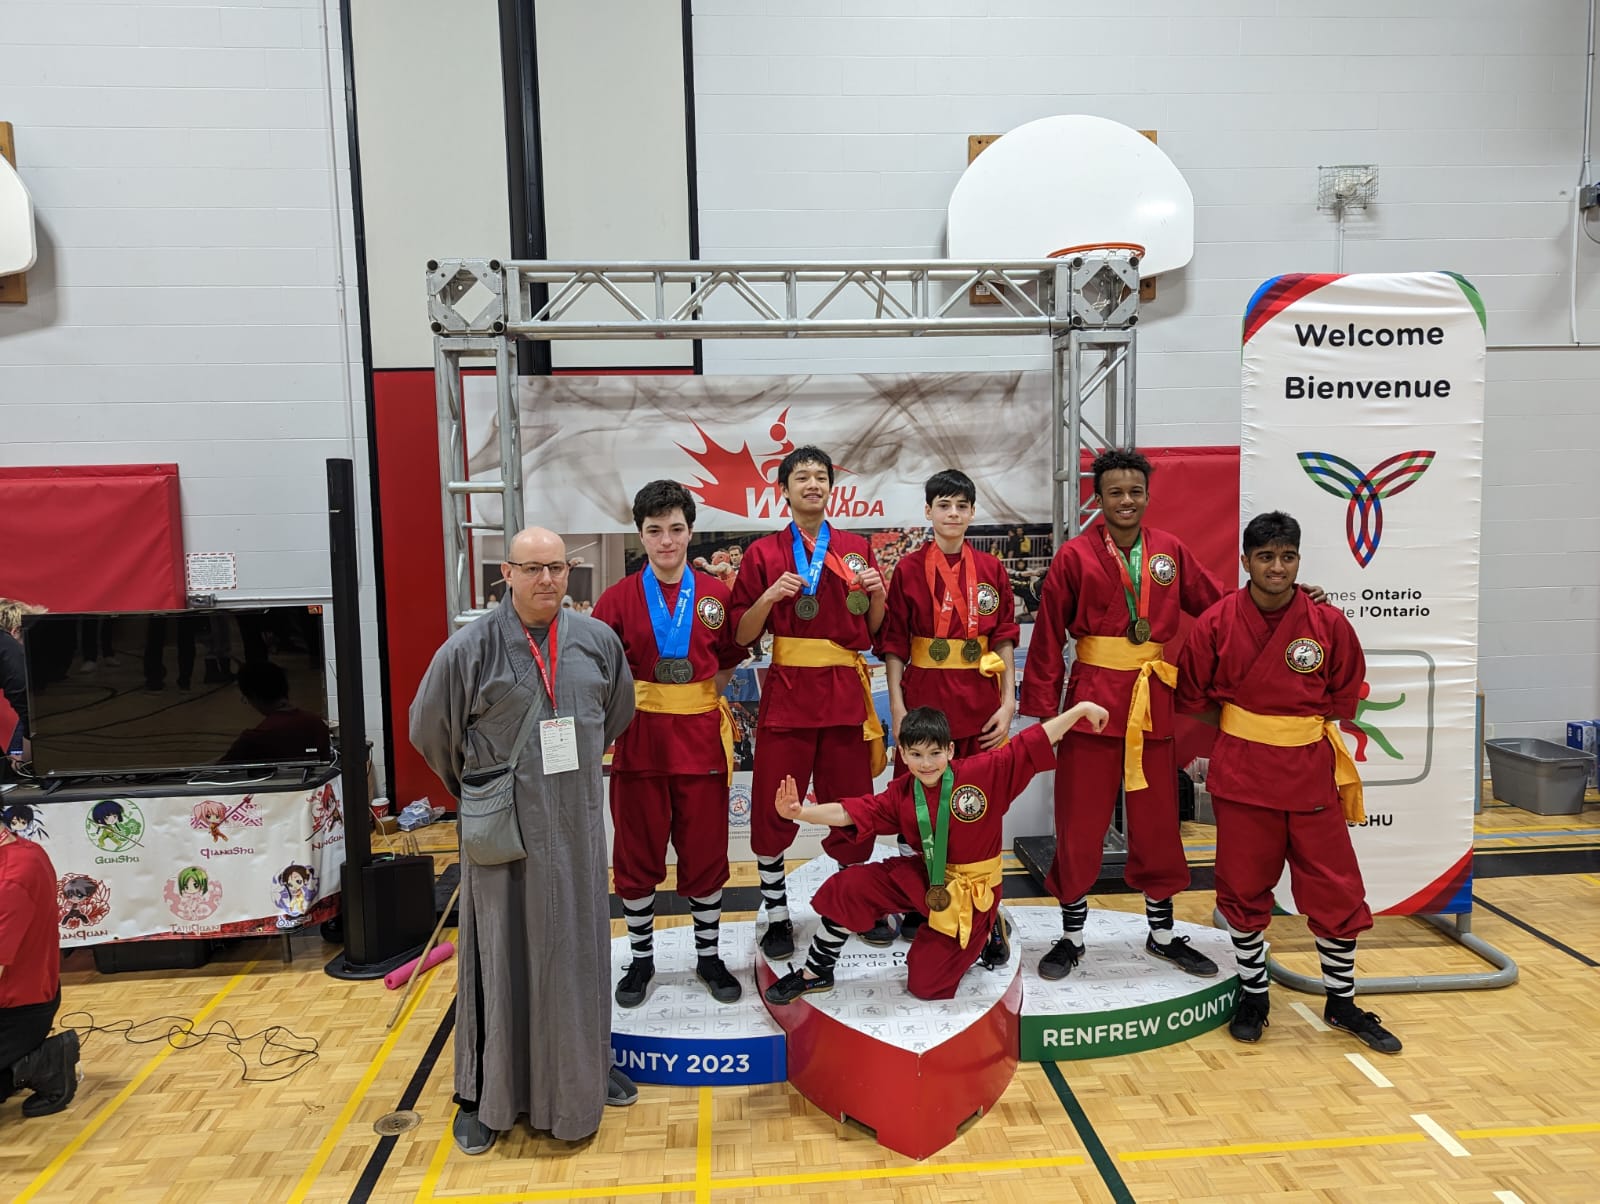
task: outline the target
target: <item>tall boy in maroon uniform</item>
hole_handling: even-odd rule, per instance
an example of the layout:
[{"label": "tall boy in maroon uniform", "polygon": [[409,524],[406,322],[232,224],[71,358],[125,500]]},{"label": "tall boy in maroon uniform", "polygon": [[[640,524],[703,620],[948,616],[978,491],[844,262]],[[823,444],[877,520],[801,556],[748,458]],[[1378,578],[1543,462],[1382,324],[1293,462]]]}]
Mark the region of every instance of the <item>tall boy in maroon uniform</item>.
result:
[{"label": "tall boy in maroon uniform", "polygon": [[1102,732],[1069,731],[1060,744],[1054,790],[1056,853],[1046,886],[1062,904],[1064,935],[1041,960],[1038,973],[1046,979],[1063,979],[1083,956],[1088,891],[1097,878],[1119,785],[1124,788],[1128,854],[1124,880],[1143,893],[1150,931],[1145,950],[1197,976],[1216,976],[1217,966],[1173,931],[1172,897],[1189,885],[1189,874],[1179,831],[1172,707],[1175,668],[1163,659],[1163,643],[1177,636],[1181,613],[1198,615],[1222,595],[1221,585],[1175,535],[1143,525],[1152,468],[1147,458],[1131,450],[1107,450],[1091,466],[1102,519],[1058,549],[1045,579],[1022,686],[1021,711],[1045,718],[1060,710],[1066,636],[1076,641],[1066,701],[1090,697],[1104,704],[1112,716]]},{"label": "tall boy in maroon uniform", "polygon": [[775,810],[785,818],[855,829],[864,837],[896,833],[912,854],[843,869],[824,882],[812,903],[820,922],[803,968],[790,971],[767,989],[766,998],[777,1005],[833,986],[833,967],[849,934],[867,929],[883,912],[914,910],[928,918],[915,934],[907,958],[907,987],[914,996],[928,1000],[950,999],[999,921],[1002,829],[1005,812],[1033,775],[1054,765],[1053,745],[1080,719],[1096,730],[1105,724],[1108,712],[1091,701],[1080,701],[1066,712],[1027,729],[1003,748],[958,759],[947,721],[938,709],[923,707],[908,711],[901,724],[902,750],[910,770],[881,793],[813,806],[803,806],[794,780],[786,779],[776,795]]},{"label": "tall boy in maroon uniform", "polygon": [[636,714],[616,743],[610,782],[614,888],[623,903],[633,958],[615,992],[620,1007],[637,1007],[645,1000],[654,971],[653,944],[655,890],[664,878],[668,836],[677,854],[677,894],[689,899],[694,925],[698,976],[718,1002],[737,1001],[742,990],[717,953],[723,888],[728,878],[728,790],[732,764],[732,717],[721,694],[744,651],[731,639],[727,589],[717,577],[685,567],[697,507],[693,498],[678,482],[662,480],[646,484],[634,498],[633,513],[648,564],[603,592],[592,613],[620,636],[635,683]]},{"label": "tall boy in maroon uniform", "polygon": [[[733,589],[729,613],[737,644],[748,646],[770,631],[775,639],[758,718],[752,789],[754,799],[772,798],[783,779],[794,778],[803,792],[809,782],[820,795],[865,794],[886,763],[881,728],[872,705],[870,684],[862,653],[870,648],[884,617],[886,589],[866,538],[833,528],[825,519],[834,466],[826,452],[808,445],[790,452],[778,466],[778,480],[793,519],[785,528],[746,547]],[[793,953],[793,932],[787,911],[784,858],[798,827],[768,806],[753,806],[751,844],[757,859],[768,926],[760,945],[769,958],[783,958]],[[830,832],[823,847],[842,864],[865,860],[871,847]],[[893,943],[894,930],[884,922],[870,935],[877,944]]]},{"label": "tall boy in maroon uniform", "polygon": [[1243,988],[1229,1031],[1238,1040],[1255,1043],[1268,1023],[1268,974],[1262,935],[1271,919],[1274,888],[1288,862],[1294,899],[1316,939],[1326,992],[1325,1021],[1382,1053],[1399,1053],[1402,1043],[1354,1002],[1355,939],[1373,923],[1347,824],[1364,819],[1361,782],[1338,729],[1338,719],[1353,719],[1366,671],[1359,639],[1339,608],[1315,602],[1295,586],[1299,565],[1300,526],[1288,514],[1273,512],[1254,517],[1243,532],[1241,560],[1249,575],[1249,585],[1208,608],[1191,632],[1180,657],[1179,709],[1220,725],[1208,773],[1217,825],[1216,902],[1230,928]]}]

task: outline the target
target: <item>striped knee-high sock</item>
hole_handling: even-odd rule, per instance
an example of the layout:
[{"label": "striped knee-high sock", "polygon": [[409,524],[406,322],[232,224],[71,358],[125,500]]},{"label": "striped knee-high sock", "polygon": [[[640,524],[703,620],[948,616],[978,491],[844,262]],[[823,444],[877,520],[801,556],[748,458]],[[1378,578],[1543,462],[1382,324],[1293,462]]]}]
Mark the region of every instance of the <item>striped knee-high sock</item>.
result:
[{"label": "striped knee-high sock", "polygon": [[761,894],[769,922],[788,920],[784,858],[780,856],[773,858],[757,858]]},{"label": "striped knee-high sock", "polygon": [[715,960],[719,955],[718,949],[720,920],[723,890],[719,889],[706,896],[690,898],[697,961]]},{"label": "striped knee-high sock", "polygon": [[1355,992],[1354,975],[1355,939],[1326,938],[1318,936],[1316,942],[1326,994],[1331,997],[1353,998]]},{"label": "striped knee-high sock", "polygon": [[1145,895],[1145,909],[1151,937],[1158,945],[1166,945],[1172,940],[1174,927],[1173,905],[1171,899],[1156,901]]},{"label": "striped knee-high sock", "polygon": [[653,961],[654,894],[638,899],[622,899],[623,907],[633,959],[637,961]]},{"label": "striped knee-high sock", "polygon": [[1063,933],[1076,946],[1081,948],[1085,945],[1083,935],[1086,924],[1088,907],[1086,895],[1074,901],[1062,906]]},{"label": "striped knee-high sock", "polygon": [[1239,977],[1244,990],[1251,993],[1266,993],[1269,987],[1264,938],[1262,932],[1246,932],[1238,930],[1229,925],[1228,930],[1234,947]]},{"label": "striped knee-high sock", "polygon": [[844,944],[851,934],[848,929],[825,917],[819,917],[820,924],[811,944],[805,967],[818,977],[830,976]]}]

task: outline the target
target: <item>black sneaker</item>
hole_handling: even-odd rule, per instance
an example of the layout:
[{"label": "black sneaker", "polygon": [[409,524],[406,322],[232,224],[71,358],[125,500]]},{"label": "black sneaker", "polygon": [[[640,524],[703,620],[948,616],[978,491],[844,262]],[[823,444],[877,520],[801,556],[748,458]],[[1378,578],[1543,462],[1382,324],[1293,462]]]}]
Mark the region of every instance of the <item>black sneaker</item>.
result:
[{"label": "black sneaker", "polygon": [[616,989],[615,998],[618,1005],[624,1008],[636,1008],[644,1002],[649,992],[649,985],[654,975],[654,966],[653,959],[636,959],[627,968],[623,977]]},{"label": "black sneaker", "polygon": [[1010,925],[1003,912],[997,912],[983,951],[978,961],[986,968],[992,970],[1005,965],[1009,962],[1011,954],[1010,935]]},{"label": "black sneaker", "polygon": [[880,917],[871,929],[859,934],[859,939],[871,946],[882,948],[892,946],[896,941],[898,937],[897,925],[887,917]]},{"label": "black sneaker", "polygon": [[720,957],[699,958],[695,974],[706,986],[714,999],[720,1003],[731,1003],[740,999],[742,994],[741,984],[728,970]]},{"label": "black sneaker", "polygon": [[14,1077],[25,1082],[34,1092],[22,1105],[23,1117],[34,1118],[62,1112],[74,1097],[78,1083],[79,1038],[76,1030],[66,1029],[48,1038],[39,1049],[16,1065]]},{"label": "black sneaker", "polygon": [[1052,981],[1066,978],[1079,963],[1084,953],[1084,946],[1073,943],[1070,938],[1063,936],[1052,947],[1040,961],[1038,971],[1041,978]]},{"label": "black sneaker", "polygon": [[1325,1005],[1324,1020],[1330,1027],[1352,1034],[1373,1050],[1387,1054],[1398,1054],[1402,1048],[1400,1040],[1382,1026],[1380,1017],[1376,1014],[1359,1008],[1352,999],[1340,996],[1329,996]]},{"label": "black sneaker", "polygon": [[900,916],[899,929],[899,938],[908,942],[912,940],[917,932],[925,923],[924,917],[916,911],[909,911]]},{"label": "black sneaker", "polygon": [[1173,936],[1167,944],[1163,945],[1157,942],[1152,935],[1148,935],[1145,950],[1152,955],[1172,963],[1191,975],[1202,977],[1215,977],[1219,972],[1218,966],[1210,959],[1192,947],[1187,936]]},{"label": "black sneaker", "polygon": [[831,971],[825,975],[814,978],[807,978],[804,969],[791,970],[766,989],[765,998],[770,1002],[777,1005],[788,1004],[803,995],[831,990],[834,984],[834,978]]},{"label": "black sneaker", "polygon": [[1268,1027],[1269,995],[1265,992],[1242,991],[1237,1005],[1228,1027],[1229,1034],[1236,1040],[1247,1043],[1257,1043],[1261,1038],[1264,1027]]},{"label": "black sneaker", "polygon": [[792,956],[795,950],[793,925],[791,921],[785,920],[769,922],[768,926],[760,941],[761,952],[771,961],[780,961]]},{"label": "black sneaker", "polygon": [[614,1065],[608,1070],[608,1076],[606,1106],[629,1107],[636,1102],[639,1095],[638,1088],[626,1074]]}]

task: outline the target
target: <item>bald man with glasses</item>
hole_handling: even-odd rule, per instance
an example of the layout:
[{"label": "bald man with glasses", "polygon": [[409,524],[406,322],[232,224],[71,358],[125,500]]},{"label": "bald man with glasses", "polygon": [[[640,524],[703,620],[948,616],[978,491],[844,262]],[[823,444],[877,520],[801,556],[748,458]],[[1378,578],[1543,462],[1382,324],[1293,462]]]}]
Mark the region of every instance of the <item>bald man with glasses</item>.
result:
[{"label": "bald man with glasses", "polygon": [[530,527],[516,534],[501,568],[508,590],[496,609],[453,634],[435,655],[409,711],[411,741],[455,797],[473,799],[472,813],[510,814],[498,828],[470,821],[463,807],[455,1083],[458,1106],[452,1132],[462,1153],[481,1154],[523,1114],[531,1127],[567,1141],[584,1140],[598,1129],[604,1106],[634,1103],[638,1090],[610,1061],[610,939],[602,754],[634,717],[634,686],[621,641],[609,626],[562,605],[569,569],[564,543],[553,531]]}]

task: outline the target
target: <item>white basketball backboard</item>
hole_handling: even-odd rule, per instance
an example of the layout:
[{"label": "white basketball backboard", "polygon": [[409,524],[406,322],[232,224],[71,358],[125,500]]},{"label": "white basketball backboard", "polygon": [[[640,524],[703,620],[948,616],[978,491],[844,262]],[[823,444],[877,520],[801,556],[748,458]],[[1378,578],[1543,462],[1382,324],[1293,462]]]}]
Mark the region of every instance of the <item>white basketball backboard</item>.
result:
[{"label": "white basketball backboard", "polygon": [[1146,248],[1139,272],[1146,278],[1186,265],[1193,255],[1193,196],[1180,171],[1160,148],[1136,130],[1100,117],[1061,114],[1029,122],[1005,134],[972,161],[954,189],[948,205],[947,253],[952,260],[1041,259],[1060,249],[1084,244],[1135,243]]},{"label": "white basketball backboard", "polygon": [[0,155],[0,277],[27,271],[35,263],[36,249],[33,208],[25,186],[5,158]]}]

